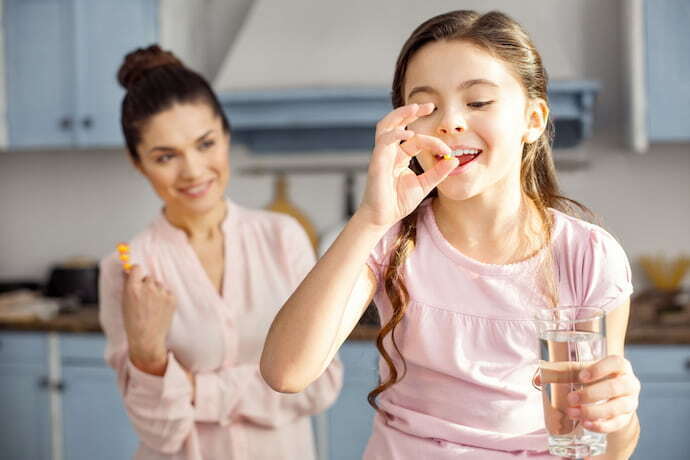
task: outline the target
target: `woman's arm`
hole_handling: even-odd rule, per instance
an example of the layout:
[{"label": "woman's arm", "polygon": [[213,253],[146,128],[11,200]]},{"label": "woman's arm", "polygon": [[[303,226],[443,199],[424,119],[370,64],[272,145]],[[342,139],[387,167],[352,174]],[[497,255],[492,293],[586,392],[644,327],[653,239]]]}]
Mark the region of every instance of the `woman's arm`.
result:
[{"label": "woman's arm", "polygon": [[303,391],[297,394],[285,394],[277,393],[268,386],[262,377],[256,364],[249,364],[227,368],[216,372],[195,374],[196,387],[195,420],[205,422],[215,422],[225,425],[235,420],[244,420],[257,425],[273,428],[290,423],[299,417],[312,415],[323,411],[335,401],[342,385],[342,365],[336,357],[321,376]]},{"label": "woman's arm", "polygon": [[99,283],[100,297],[100,321],[106,336],[105,361],[116,371],[118,386],[123,395],[124,403],[135,430],[143,443],[155,450],[166,453],[178,452],[194,430],[194,407],[192,403],[192,387],[185,370],[176,360],[172,353],[167,353],[165,365],[160,376],[148,373],[140,369],[132,363],[122,313],[123,276],[116,255],[112,255],[101,262]]}]

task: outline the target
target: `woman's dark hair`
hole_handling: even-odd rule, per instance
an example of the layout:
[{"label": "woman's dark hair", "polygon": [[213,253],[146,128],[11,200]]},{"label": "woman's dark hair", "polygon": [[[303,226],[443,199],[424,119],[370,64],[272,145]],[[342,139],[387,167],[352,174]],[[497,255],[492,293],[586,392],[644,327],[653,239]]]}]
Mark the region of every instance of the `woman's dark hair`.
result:
[{"label": "woman's dark hair", "polygon": [[140,160],[137,147],[141,140],[141,129],[151,117],[171,107],[177,103],[206,103],[221,120],[225,133],[230,133],[230,125],[217,97],[206,80],[199,74],[189,69],[171,52],[162,50],[158,45],[152,45],[146,48],[139,48],[127,54],[117,74],[118,81],[126,91],[121,108],[121,124],[129,154],[135,162]]}]

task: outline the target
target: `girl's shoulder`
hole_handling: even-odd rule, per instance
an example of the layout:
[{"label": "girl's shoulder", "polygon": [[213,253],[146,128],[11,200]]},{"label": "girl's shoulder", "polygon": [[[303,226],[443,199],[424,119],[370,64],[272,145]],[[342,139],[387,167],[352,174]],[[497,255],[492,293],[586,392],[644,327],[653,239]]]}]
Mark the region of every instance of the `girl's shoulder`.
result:
[{"label": "girl's shoulder", "polygon": [[553,244],[557,247],[571,251],[579,250],[598,251],[623,251],[623,248],[616,238],[608,231],[596,224],[555,209],[549,209],[554,219],[553,240]]},{"label": "girl's shoulder", "polygon": [[631,269],[628,257],[622,246],[614,236],[600,226],[555,210],[551,210],[554,216],[554,225],[553,248],[559,268],[560,277],[567,280],[567,285],[575,288],[575,297],[581,305],[599,306],[606,309],[614,308],[633,293]]}]

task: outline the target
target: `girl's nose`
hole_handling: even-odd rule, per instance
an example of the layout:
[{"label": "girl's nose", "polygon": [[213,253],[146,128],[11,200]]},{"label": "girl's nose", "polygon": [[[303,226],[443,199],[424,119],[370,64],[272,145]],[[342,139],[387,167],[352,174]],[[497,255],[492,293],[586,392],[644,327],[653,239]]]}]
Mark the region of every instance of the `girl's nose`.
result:
[{"label": "girl's nose", "polygon": [[464,118],[460,116],[455,116],[451,117],[444,117],[439,125],[437,129],[438,135],[442,134],[446,135],[450,133],[458,133],[462,132],[466,130],[466,124]]}]

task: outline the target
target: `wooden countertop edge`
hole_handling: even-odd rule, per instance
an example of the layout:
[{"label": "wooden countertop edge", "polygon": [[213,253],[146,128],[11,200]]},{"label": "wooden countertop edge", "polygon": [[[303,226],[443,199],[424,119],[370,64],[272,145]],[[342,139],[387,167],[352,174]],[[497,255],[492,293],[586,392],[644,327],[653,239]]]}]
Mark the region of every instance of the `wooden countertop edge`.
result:
[{"label": "wooden countertop edge", "polygon": [[[103,333],[98,318],[98,308],[86,308],[74,313],[63,314],[47,321],[36,320],[28,321],[16,321],[0,320],[0,330],[57,332],[72,333]],[[648,328],[633,328],[627,332],[626,344],[690,345],[690,327],[650,327]],[[348,338],[349,341],[362,341],[375,342],[380,328],[373,325],[358,325],[352,332]]]}]

